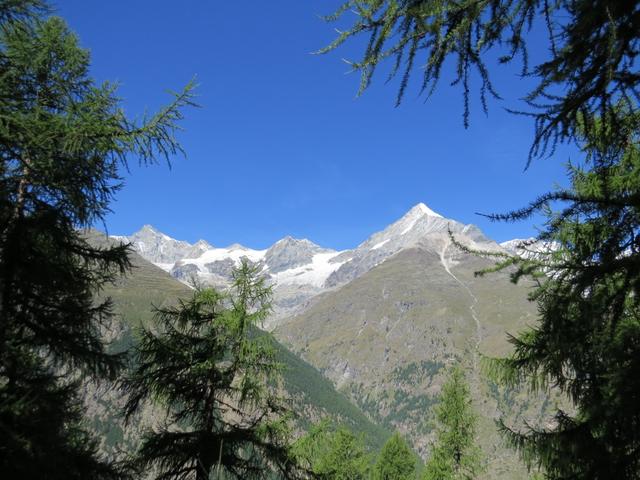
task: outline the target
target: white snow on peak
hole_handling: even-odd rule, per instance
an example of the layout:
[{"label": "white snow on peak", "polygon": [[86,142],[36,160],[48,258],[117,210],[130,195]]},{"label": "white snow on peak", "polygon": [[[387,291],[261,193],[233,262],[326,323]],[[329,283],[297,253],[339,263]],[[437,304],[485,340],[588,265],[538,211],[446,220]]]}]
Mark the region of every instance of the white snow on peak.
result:
[{"label": "white snow on peak", "polygon": [[171,273],[172,268],[174,267],[175,263],[154,263],[154,265],[169,273]]},{"label": "white snow on peak", "polygon": [[264,258],[266,250],[254,250],[235,244],[228,248],[214,248],[206,251],[198,257],[189,259],[187,258],[178,261],[177,264],[195,264],[201,272],[206,272],[206,264],[221,260],[230,259],[239,264],[242,257],[246,257],[253,262],[258,262]]},{"label": "white snow on peak", "polygon": [[521,250],[529,246],[533,245],[536,241],[536,239],[532,237],[526,239],[518,238],[502,242],[498,245],[510,252],[514,253],[518,250]]},{"label": "white snow on peak", "polygon": [[239,243],[234,243],[226,248],[220,249],[218,250],[223,250],[234,251],[238,250],[245,251],[252,250]]},{"label": "white snow on peak", "polygon": [[274,283],[280,285],[312,285],[319,288],[323,286],[328,276],[346,262],[329,262],[332,258],[343,252],[329,252],[327,253],[318,253],[313,256],[311,263],[302,266],[289,269],[272,275]]},{"label": "white snow on peak", "polygon": [[410,231],[415,225],[419,220],[425,216],[437,218],[444,218],[439,214],[435,212],[428,207],[423,203],[419,203],[413,207],[401,220],[410,219],[410,222],[399,235],[404,235]]},{"label": "white snow on peak", "polygon": [[413,227],[415,224],[417,220],[415,220],[407,226],[400,234],[400,235],[404,235],[410,231]]},{"label": "white snow on peak", "polygon": [[199,247],[209,249],[214,248],[210,243],[203,239],[199,239],[196,243],[193,244],[194,247]]},{"label": "white snow on peak", "polygon": [[514,239],[500,243],[500,246],[511,253],[527,259],[539,257],[546,255],[558,250],[560,247],[560,243],[553,241],[541,241],[533,237],[526,239]]},{"label": "white snow on peak", "polygon": [[380,248],[390,241],[390,239],[386,239],[378,243],[373,246],[372,246],[370,250],[376,250]]},{"label": "white snow on peak", "polygon": [[[184,245],[188,245],[188,243],[184,241],[178,240],[163,233],[153,226],[149,224],[145,224],[140,230],[132,235],[132,237],[142,232],[148,232],[157,237],[159,237],[166,242],[179,244]],[[161,249],[162,251],[162,246]]]},{"label": "white snow on peak", "polygon": [[417,204],[414,208],[416,208],[423,212],[425,215],[438,217],[439,218],[443,218],[442,215],[441,215],[436,212],[432,210],[425,204],[421,202],[421,203]]}]

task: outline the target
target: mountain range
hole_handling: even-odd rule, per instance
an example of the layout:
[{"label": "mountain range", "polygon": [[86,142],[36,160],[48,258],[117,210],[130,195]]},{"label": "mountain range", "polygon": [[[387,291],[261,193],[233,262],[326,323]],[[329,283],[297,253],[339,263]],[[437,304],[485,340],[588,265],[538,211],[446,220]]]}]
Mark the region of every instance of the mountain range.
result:
[{"label": "mountain range", "polygon": [[374,422],[389,430],[399,430],[423,458],[428,457],[433,428],[433,411],[449,365],[456,363],[464,366],[474,399],[474,407],[479,415],[479,440],[487,460],[487,478],[510,479],[527,478],[527,473],[512,451],[505,448],[494,423],[500,417],[515,426],[548,423],[547,411],[552,401],[544,395],[534,399],[524,391],[506,391],[484,377],[481,366],[483,358],[505,355],[511,350],[507,334],[515,334],[535,321],[537,312],[527,298],[530,283],[512,284],[508,270],[478,278],[474,273],[492,266],[491,259],[461,250],[452,240],[473,250],[522,254],[531,249],[529,240],[516,240],[499,244],[487,237],[476,227],[445,218],[421,203],[382,231],[376,232],[353,249],[338,251],[322,247],[308,240],[286,237],[264,250],[255,250],[237,244],[218,249],[202,239],[194,244],[173,239],[148,225],[129,237],[116,237],[121,241],[130,242],[140,255],[183,283],[197,282],[223,288],[229,284],[232,269],[243,257],[257,265],[273,286],[275,310],[266,326],[280,342],[315,367]]},{"label": "mountain range", "polygon": [[429,243],[435,250],[444,251],[450,243],[449,231],[455,236],[456,240],[473,248],[483,250],[500,250],[500,246],[488,238],[475,225],[466,225],[443,217],[429,208],[423,203],[419,203],[408,211],[404,216],[383,230],[372,235],[355,248],[342,251],[322,247],[307,239],[297,239],[287,236],[266,249],[256,250],[237,244],[222,248],[213,247],[208,241],[200,240],[193,244],[172,238],[157,230],[152,226],[146,225],[130,236],[115,236],[111,238],[131,243],[138,254],[186,284],[196,282],[221,288],[227,287],[231,279],[231,271],[243,257],[261,267],[261,274],[268,278],[274,289],[274,312],[266,328],[274,328],[284,318],[299,313],[305,309],[310,299],[327,291],[336,289],[357,278],[402,250],[421,244]]},{"label": "mountain range", "polygon": [[[296,413],[295,426],[298,431],[308,428],[309,424],[325,417],[331,418],[365,437],[370,448],[379,449],[391,433],[370,419],[342,393],[337,392],[332,383],[315,368],[288,349],[267,333],[261,333],[270,337],[278,360],[284,366],[282,371],[284,394],[290,401]],[[139,326],[153,327],[155,307],[173,306],[178,300],[188,298],[192,292],[189,287],[134,252],[129,256],[133,266],[130,272],[122,276],[114,283],[106,286],[101,295],[112,300],[115,315],[105,332],[105,338],[112,352],[128,350],[137,340],[137,330]],[[86,416],[99,439],[101,451],[110,456],[118,452],[131,452],[136,448],[145,429],[152,428],[165,415],[147,404],[138,416],[125,427],[121,414],[125,399],[118,390],[99,383],[87,382],[84,386],[84,397]],[[106,246],[111,241],[100,232],[90,231],[85,234],[93,245]]]}]

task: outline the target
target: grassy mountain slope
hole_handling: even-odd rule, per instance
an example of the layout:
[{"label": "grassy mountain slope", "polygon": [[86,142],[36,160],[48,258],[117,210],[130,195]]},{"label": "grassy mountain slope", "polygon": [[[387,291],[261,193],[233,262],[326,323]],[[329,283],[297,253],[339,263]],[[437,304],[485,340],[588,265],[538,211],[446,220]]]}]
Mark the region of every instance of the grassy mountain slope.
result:
[{"label": "grassy mountain slope", "polygon": [[[389,432],[371,421],[344,394],[337,392],[332,383],[316,369],[273,339],[281,362],[285,364],[283,377],[286,394],[291,397],[295,411],[300,413],[298,424],[302,428],[324,416],[329,416],[347,425],[354,431],[363,433],[369,441],[371,448],[378,449],[389,436]],[[134,267],[129,274],[120,278],[116,283],[105,288],[101,295],[112,299],[117,317],[112,334],[113,348],[124,349],[135,341],[135,327],[143,324],[148,325],[153,322],[153,305],[161,306],[175,303],[180,298],[187,298],[191,293],[191,289],[173,278],[167,273],[133,252],[131,258]],[[122,427],[119,412],[122,402],[115,392],[88,386],[89,410],[93,425],[102,435],[104,449],[110,451],[116,442],[128,445],[135,444],[140,429],[135,425],[126,432]],[[92,232],[92,242],[104,243],[104,238]],[[153,416],[157,412],[144,412],[148,416]]]},{"label": "grassy mountain slope", "polygon": [[507,332],[515,333],[535,319],[535,308],[526,300],[527,286],[512,285],[505,272],[482,278],[475,277],[474,272],[489,265],[488,260],[458,252],[451,245],[438,251],[432,247],[406,249],[340,289],[320,295],[304,313],[285,321],[274,334],[327,375],[341,391],[345,392],[373,418],[391,428],[397,428],[406,434],[423,457],[427,456],[432,427],[431,407],[435,404],[443,381],[445,365],[460,361],[467,373],[474,397],[474,406],[481,416],[479,439],[488,461],[487,478],[526,478],[526,473],[511,451],[504,449],[493,420],[504,415],[516,422],[541,420],[540,407],[523,393],[502,391],[481,376],[480,355],[496,356],[508,352]]}]

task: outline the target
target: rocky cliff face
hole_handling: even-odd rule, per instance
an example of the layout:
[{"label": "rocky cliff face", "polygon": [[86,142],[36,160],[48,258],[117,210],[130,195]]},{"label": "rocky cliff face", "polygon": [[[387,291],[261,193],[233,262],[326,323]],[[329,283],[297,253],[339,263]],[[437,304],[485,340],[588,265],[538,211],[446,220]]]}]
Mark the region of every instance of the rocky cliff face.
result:
[{"label": "rocky cliff face", "polygon": [[297,239],[287,236],[277,242],[266,251],[264,261],[270,273],[273,274],[303,266],[312,264],[314,256],[319,253],[330,253],[335,251],[329,249],[325,249],[306,239]]}]

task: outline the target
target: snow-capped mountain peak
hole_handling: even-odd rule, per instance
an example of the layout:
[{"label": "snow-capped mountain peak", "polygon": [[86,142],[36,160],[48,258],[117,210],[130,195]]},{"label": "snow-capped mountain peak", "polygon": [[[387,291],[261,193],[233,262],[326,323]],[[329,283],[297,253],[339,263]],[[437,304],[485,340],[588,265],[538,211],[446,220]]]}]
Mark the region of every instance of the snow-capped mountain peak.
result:
[{"label": "snow-capped mountain peak", "polygon": [[202,249],[205,251],[214,248],[210,243],[202,239],[199,239],[194,245],[193,243],[193,247],[196,247]]},{"label": "snow-capped mountain peak", "polygon": [[311,241],[305,238],[299,239],[288,235],[279,240],[275,242],[271,248],[273,248],[276,246],[285,246],[283,245],[292,246],[302,246],[310,248],[323,248]]},{"label": "snow-capped mountain peak", "polygon": [[163,264],[170,264],[184,257],[192,249],[192,245],[187,242],[174,239],[157,230],[154,226],[146,224],[138,231],[129,237],[125,237],[144,258],[154,263]]},{"label": "snow-capped mountain peak", "polygon": [[324,248],[307,239],[300,239],[289,236],[282,238],[266,249],[255,250],[236,243],[224,248],[215,248],[203,239],[193,244],[173,239],[149,225],[127,238],[141,255],[183,281],[190,282],[196,277],[200,282],[225,289],[230,283],[233,269],[244,258],[257,265],[274,287],[274,320],[296,312],[312,297],[329,289],[341,286],[365,273],[403,249],[418,247],[441,255],[451,242],[449,236],[450,230],[461,242],[482,250],[500,248],[473,225],[467,225],[445,218],[431,209],[425,203],[418,203],[396,221],[371,236],[354,249],[341,251]]},{"label": "snow-capped mountain peak", "polygon": [[396,251],[407,246],[432,233],[439,232],[446,232],[450,224],[456,224],[461,225],[456,222],[445,218],[432,210],[423,203],[419,203],[414,206],[398,220],[387,227],[383,230],[375,233],[364,242],[358,246],[357,250],[392,250]]},{"label": "snow-capped mountain peak", "polygon": [[421,202],[420,202],[411,209],[409,213],[413,212],[415,210],[425,215],[443,218],[442,215],[439,214],[432,210],[425,204]]},{"label": "snow-capped mountain peak", "polygon": [[278,241],[267,250],[265,257],[266,263],[271,273],[277,273],[294,268],[313,263],[314,255],[321,253],[337,253],[333,250],[323,248],[316,244],[306,239],[296,239],[290,236],[288,236]]},{"label": "snow-capped mountain peak", "polygon": [[232,251],[239,250],[251,250],[251,249],[239,243],[233,243],[226,248],[226,250]]},{"label": "snow-capped mountain peak", "polygon": [[381,231],[375,233],[353,250],[347,251],[332,259],[332,262],[344,262],[341,266],[328,277],[327,286],[338,286],[358,277],[402,250],[418,246],[424,249],[440,254],[451,242],[449,236],[450,230],[460,242],[479,250],[491,250],[500,248],[496,244],[482,234],[478,228],[472,225],[466,225],[456,221],[445,218],[432,210],[423,203],[419,203],[413,207],[398,220]]}]

